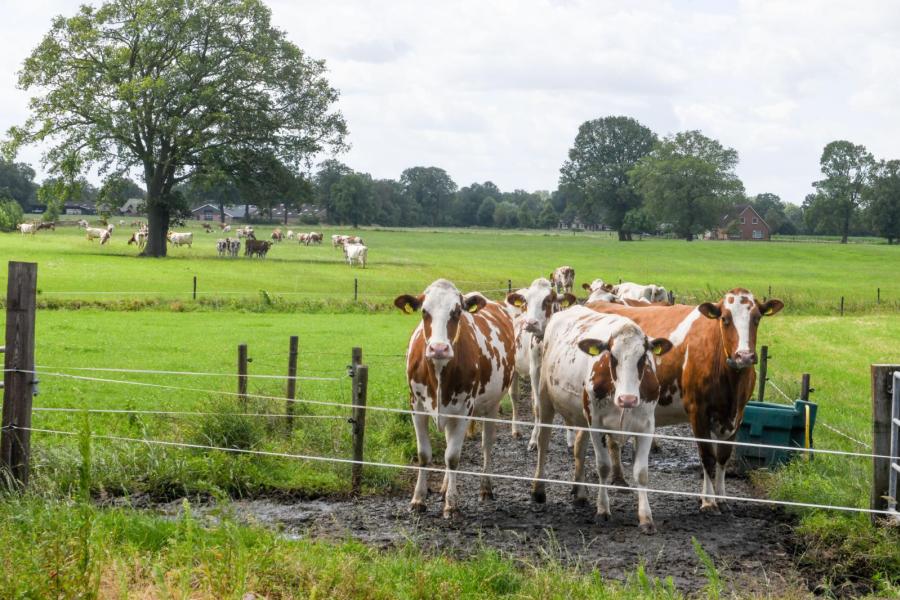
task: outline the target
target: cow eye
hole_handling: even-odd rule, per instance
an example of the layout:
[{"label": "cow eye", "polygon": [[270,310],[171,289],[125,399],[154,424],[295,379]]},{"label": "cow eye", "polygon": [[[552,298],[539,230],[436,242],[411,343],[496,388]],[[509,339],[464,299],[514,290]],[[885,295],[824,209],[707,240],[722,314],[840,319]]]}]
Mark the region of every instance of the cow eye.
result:
[{"label": "cow eye", "polygon": [[731,325],[732,320],[731,318],[726,316],[722,320],[724,325],[727,326]]},{"label": "cow eye", "polygon": [[451,312],[451,318],[455,320],[459,318],[461,313],[461,309],[458,307]]}]

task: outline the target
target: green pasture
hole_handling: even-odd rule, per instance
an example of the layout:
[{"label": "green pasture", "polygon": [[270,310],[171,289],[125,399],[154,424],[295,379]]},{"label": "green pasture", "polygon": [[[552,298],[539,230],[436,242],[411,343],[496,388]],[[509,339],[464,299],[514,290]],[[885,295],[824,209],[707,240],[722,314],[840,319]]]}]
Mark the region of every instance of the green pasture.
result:
[{"label": "green pasture", "polygon": [[[205,301],[258,298],[261,290],[283,301],[353,301],[354,279],[358,279],[359,300],[384,305],[398,294],[419,291],[439,276],[454,280],[463,291],[478,289],[499,297],[511,279],[514,286],[521,286],[563,264],[575,267],[578,285],[595,278],[659,283],[672,290],[684,301],[718,297],[721,291],[742,285],[760,296],[771,294],[782,298],[795,313],[835,314],[843,295],[848,313],[900,308],[900,247],[870,244],[770,243],[651,240],[620,244],[609,233],[513,232],[488,231],[358,230],[369,247],[369,268],[349,268],[340,251],[330,247],[329,236],[339,230],[324,228],[325,244],[309,248],[288,240],[274,247],[266,260],[217,258],[214,246],[220,233],[205,234],[194,221],[195,242],[193,248],[172,248],[166,260],[134,259],[139,250],[126,244],[131,229],[119,226],[107,247],[86,240],[76,227],[64,227],[30,237],[16,233],[0,234],[0,257],[40,262],[39,285],[44,302],[99,301],[160,298],[183,301],[191,298],[194,275],[198,277],[198,298]],[[259,239],[267,239],[273,227],[256,227]],[[881,289],[882,304],[876,306],[877,288]]]}]

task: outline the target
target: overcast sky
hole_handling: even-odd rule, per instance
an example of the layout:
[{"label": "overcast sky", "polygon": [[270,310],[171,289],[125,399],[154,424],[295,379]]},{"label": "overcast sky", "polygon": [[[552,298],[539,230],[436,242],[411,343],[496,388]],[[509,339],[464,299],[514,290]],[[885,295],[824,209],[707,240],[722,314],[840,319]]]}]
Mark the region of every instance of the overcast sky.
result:
[{"label": "overcast sky", "polygon": [[[491,179],[503,189],[556,189],[559,169],[583,120],[617,114],[633,116],[660,134],[696,128],[738,150],[741,160],[738,171],[749,193],[772,192],[799,204],[818,175],[818,158],[825,143],[837,138],[864,144],[879,158],[900,158],[900,2],[753,1],[611,2],[412,1],[404,2],[270,0],[274,23],[313,57],[327,60],[332,84],[342,91],[340,107],[349,122],[351,150],[340,158],[355,169],[380,177],[398,178],[404,168],[419,165],[444,167],[460,186]],[[2,0],[4,18],[0,23],[0,132],[24,119],[27,96],[15,88],[16,71],[57,14],[74,14],[79,2],[59,0]],[[36,164],[41,152],[28,148],[18,158]]]}]

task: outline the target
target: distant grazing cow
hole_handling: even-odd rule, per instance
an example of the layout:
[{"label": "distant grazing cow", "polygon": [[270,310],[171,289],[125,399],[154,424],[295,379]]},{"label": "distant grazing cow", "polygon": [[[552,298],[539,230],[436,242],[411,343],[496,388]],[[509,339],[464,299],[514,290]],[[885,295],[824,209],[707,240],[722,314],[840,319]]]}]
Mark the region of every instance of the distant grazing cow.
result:
[{"label": "distant grazing cow", "polygon": [[[672,342],[663,338],[650,339],[635,322],[622,316],[598,313],[586,307],[578,306],[561,313],[550,320],[544,338],[544,348],[539,391],[541,424],[551,424],[555,412],[559,412],[567,425],[618,430],[651,435],[654,431],[654,411],[661,392],[654,360],[672,349]],[[635,485],[639,488],[638,513],[641,533],[655,532],[646,490],[649,481],[648,460],[652,437],[642,436],[636,438],[634,466]],[[538,455],[532,494],[534,501],[541,503],[546,501],[543,479],[551,428],[542,427],[538,438]],[[575,502],[581,504],[586,503],[587,488],[583,485],[587,435],[585,431],[579,431],[575,445]],[[600,483],[607,483],[611,472],[609,455],[599,432],[590,431]],[[609,518],[610,510],[607,488],[598,488],[597,515],[604,520]]]},{"label": "distant grazing cow", "polygon": [[17,227],[23,235],[27,234],[34,235],[37,230],[37,226],[33,223],[22,223],[17,225]]},{"label": "distant grazing cow", "polygon": [[263,240],[248,239],[245,244],[245,256],[263,258],[265,258],[267,253],[271,247],[272,242]]},{"label": "distant grazing cow", "polygon": [[37,225],[37,230],[50,230],[55,231],[55,222],[42,222],[38,224]]},{"label": "distant grazing cow", "polygon": [[343,245],[343,241],[345,236],[337,234],[331,235],[332,244],[333,248],[337,248]]},{"label": "distant grazing cow", "polygon": [[226,238],[228,242],[228,252],[231,257],[235,258],[239,255],[241,243],[239,239]]},{"label": "distant grazing cow", "polygon": [[236,229],[236,234],[238,238],[245,237],[249,239],[255,239],[255,236],[253,228],[249,226],[244,226],[246,227]]},{"label": "distant grazing cow", "polygon": [[307,245],[308,247],[309,243],[309,234],[307,233],[301,233],[297,235],[297,239],[299,244]]},{"label": "distant grazing cow", "polygon": [[207,233],[211,233],[212,231],[212,226],[208,223],[202,223],[202,227],[205,231]]},{"label": "distant grazing cow", "polygon": [[589,296],[586,302],[603,301],[610,302],[614,302],[618,300],[617,296],[612,293],[614,287],[610,284],[606,283],[601,279],[595,279],[590,284],[584,283],[581,287],[588,292]]},{"label": "distant grazing cow", "polygon": [[179,246],[187,245],[188,247],[192,247],[193,233],[191,232],[178,233],[174,232],[168,232],[168,241],[175,246]]},{"label": "distant grazing cow", "polygon": [[87,221],[83,219],[77,221],[77,224],[79,228],[86,229],[89,225]]},{"label": "distant grazing cow", "polygon": [[[762,317],[777,314],[784,306],[782,301],[773,298],[761,304],[747,289],[734,288],[717,303],[706,302],[697,306],[650,306],[638,308],[600,302],[587,305],[593,310],[625,316],[633,320],[650,336],[667,337],[674,346],[673,351],[665,355],[657,368],[661,394],[655,417],[657,426],[690,422],[695,438],[733,441],[741,424],[744,410],[755,385],[756,342],[758,326]],[[725,508],[725,503],[710,496],[725,495],[724,477],[726,465],[732,453],[732,446],[699,442],[698,447],[704,475],[701,510],[718,512],[720,507]],[[621,462],[617,440],[610,440],[610,452],[613,462],[613,475],[621,477]]]},{"label": "distant grazing cow", "polygon": [[366,246],[359,244],[350,244],[345,246],[346,253],[348,264],[352,267],[354,263],[365,268],[367,261],[367,253],[368,249]]},{"label": "distant grazing cow", "polygon": [[294,231],[292,230],[288,230],[286,234],[286,239],[290,240],[294,240],[296,235]]},{"label": "distant grazing cow", "polygon": [[148,234],[146,230],[140,230],[133,233],[128,241],[128,245],[136,244],[138,248],[143,249],[145,245],[147,240]]},{"label": "distant grazing cow", "polygon": [[362,238],[358,236],[345,236],[344,244],[356,244],[361,245],[365,243]]},{"label": "distant grazing cow", "polygon": [[120,225],[118,226],[122,226],[124,227],[126,225],[126,221],[120,219],[118,224]]},{"label": "distant grazing cow", "polygon": [[231,226],[229,225],[224,225],[222,228],[222,232],[227,233],[231,231]]},{"label": "distant grazing cow", "polygon": [[[319,245],[321,245],[323,238],[323,234],[318,232],[309,232],[309,243]],[[360,242],[361,244],[361,239]]]},{"label": "distant grazing cow", "polygon": [[282,241],[283,239],[283,234],[281,230],[280,229],[276,229],[272,232],[271,237],[272,241],[277,243]]},{"label": "distant grazing cow", "polygon": [[[497,418],[500,402],[512,380],[514,356],[514,335],[511,317],[502,306],[477,293],[465,296],[449,281],[440,278],[418,296],[404,295],[396,297],[394,305],[407,314],[422,310],[422,319],[412,334],[407,351],[407,374],[412,409],[418,413],[413,415],[419,465],[424,467],[430,464],[432,455],[428,424],[429,416],[434,420],[438,430],[444,432],[446,443],[444,462],[446,469],[442,490],[444,502],[443,515],[448,518],[458,512],[456,473],[469,416]],[[482,435],[483,471],[480,496],[482,500],[494,498],[489,473],[493,471],[491,452],[497,424],[485,421]],[[410,506],[413,511],[426,511],[427,472],[420,470]]]},{"label": "distant grazing cow", "polygon": [[630,282],[625,282],[613,287],[613,292],[619,299],[626,300],[630,299],[632,300],[645,301],[649,303],[658,302],[668,303],[668,293],[664,287],[651,284],[649,285],[643,285]]},{"label": "distant grazing cow", "polygon": [[557,268],[551,273],[550,280],[554,288],[558,292],[564,292],[571,293],[574,285],[575,275],[575,270],[569,266],[562,266]]},{"label": "distant grazing cow", "polygon": [[229,251],[229,245],[230,240],[228,238],[222,239],[221,238],[217,240],[216,245],[217,253],[219,257],[224,257]]},{"label": "distant grazing cow", "polygon": [[111,232],[109,229],[93,228],[89,227],[85,229],[86,235],[88,241],[92,241],[95,239],[100,239],[101,245],[106,244],[111,237]]},{"label": "distant grazing cow", "polygon": [[[530,383],[534,423],[528,447],[531,451],[537,447],[538,429],[537,425],[539,421],[537,394],[540,378],[540,369],[544,331],[548,321],[553,314],[576,303],[576,298],[570,294],[558,295],[548,279],[540,278],[533,281],[529,287],[510,293],[505,300],[514,313],[513,321],[516,340],[515,367],[513,380],[510,390],[513,421],[518,421],[517,406],[520,394],[519,385],[519,378],[528,379]],[[569,430],[566,435],[570,446],[574,445],[574,430]],[[512,437],[520,437],[517,424],[512,424]]]}]

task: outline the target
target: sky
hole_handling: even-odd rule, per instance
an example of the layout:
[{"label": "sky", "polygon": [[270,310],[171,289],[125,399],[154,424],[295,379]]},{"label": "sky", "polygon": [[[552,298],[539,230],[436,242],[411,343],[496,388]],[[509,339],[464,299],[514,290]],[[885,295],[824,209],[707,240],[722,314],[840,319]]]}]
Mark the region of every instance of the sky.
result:
[{"label": "sky", "polygon": [[[326,60],[331,84],[341,91],[339,107],[349,123],[351,149],[338,159],[377,178],[398,178],[404,169],[415,165],[444,167],[459,186],[491,180],[503,189],[551,190],[556,188],[560,169],[582,121],[610,115],[631,115],[661,135],[695,128],[740,152],[738,172],[749,194],[771,192],[799,204],[820,176],[818,162],[823,146],[835,138],[865,145],[878,158],[900,158],[900,1],[643,1],[467,1],[269,0],[274,24],[313,58]],[[65,0],[2,0],[4,18],[0,25],[0,135],[27,116],[27,94],[16,88],[16,71],[47,30],[54,14],[74,14],[79,3]],[[34,164],[39,172],[40,147],[22,150],[18,159]]]}]

